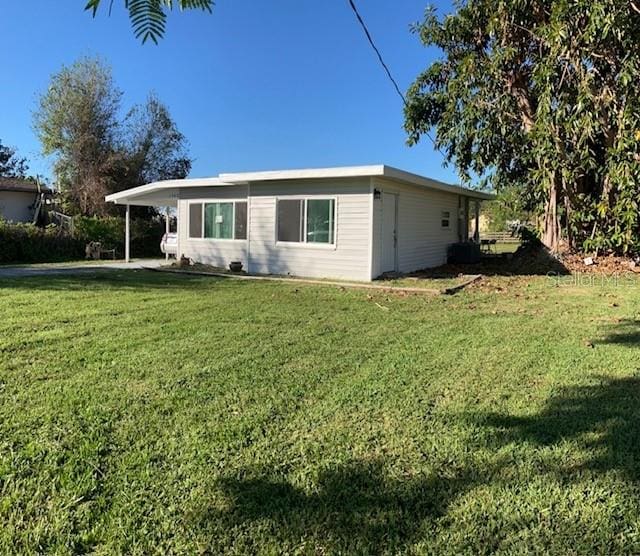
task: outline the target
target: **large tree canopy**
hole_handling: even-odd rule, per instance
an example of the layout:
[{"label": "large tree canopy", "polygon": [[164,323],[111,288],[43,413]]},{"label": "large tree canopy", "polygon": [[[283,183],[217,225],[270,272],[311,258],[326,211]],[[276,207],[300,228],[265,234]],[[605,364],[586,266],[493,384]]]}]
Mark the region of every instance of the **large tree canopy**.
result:
[{"label": "large tree canopy", "polygon": [[115,148],[118,138],[118,115],[122,93],[114,84],[110,69],[98,59],[84,58],[54,75],[46,93],[41,96],[38,107],[34,115],[34,126],[42,145],[43,155],[55,155],[54,172],[58,188],[66,202],[66,210],[83,214],[101,214],[105,213],[104,196],[113,190],[112,169],[115,162]]},{"label": "large tree canopy", "polygon": [[[167,17],[166,12],[176,6],[181,10],[197,9],[211,13],[214,4],[214,0],[124,0],[124,4],[128,12],[135,36],[145,42],[149,39],[156,43],[164,35]],[[102,0],[88,0],[85,9],[91,11],[95,16],[101,4],[106,3]],[[114,0],[108,0],[110,11]]]},{"label": "large tree canopy", "polygon": [[54,169],[57,185],[65,203],[65,211],[87,215],[102,215],[113,209],[103,201],[106,194],[153,181],[185,177],[190,170],[191,162],[186,153],[186,139],[178,130],[167,109],[155,96],[150,96],[145,106],[134,107],[124,119],[120,118],[122,93],[113,82],[110,68],[98,59],[83,58],[53,76],[49,88],[41,97],[34,118],[34,126],[42,144],[43,154],[55,156]]},{"label": "large tree canopy", "polygon": [[28,167],[26,159],[19,156],[14,148],[5,145],[4,146],[0,140],[0,177],[17,178],[25,178],[28,170]]},{"label": "large tree canopy", "polygon": [[640,73],[640,7],[632,2],[613,0],[463,0],[454,14],[441,18],[431,9],[416,30],[425,46],[437,46],[444,54],[421,74],[409,90],[405,125],[411,144],[419,141],[423,134],[435,126],[437,144],[455,164],[463,177],[478,176],[497,190],[515,186],[529,206],[536,206],[544,216],[543,241],[555,250],[563,241],[583,249],[637,250],[640,245],[638,198],[640,191],[640,97],[637,93],[637,77]]},{"label": "large tree canopy", "polygon": [[122,143],[120,147],[122,170],[118,180],[118,189],[124,189],[151,182],[170,179],[180,179],[187,176],[191,168],[191,161],[186,152],[186,138],[178,129],[167,108],[155,95],[151,94],[144,105],[134,106],[125,117],[122,133]]}]

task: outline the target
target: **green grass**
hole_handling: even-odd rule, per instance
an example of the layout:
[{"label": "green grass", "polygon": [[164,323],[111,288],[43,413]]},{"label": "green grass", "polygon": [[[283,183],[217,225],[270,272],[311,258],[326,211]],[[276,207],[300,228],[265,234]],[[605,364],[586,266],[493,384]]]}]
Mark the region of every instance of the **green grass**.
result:
[{"label": "green grass", "polygon": [[491,252],[498,253],[513,253],[517,250],[520,245],[520,242],[499,242],[492,247]]},{"label": "green grass", "polygon": [[141,271],[0,281],[0,553],[190,554],[243,553],[589,554],[640,553],[640,282],[558,284],[547,278],[496,278],[454,296],[399,295],[373,291],[155,274]]},{"label": "green grass", "polygon": [[373,282],[376,286],[385,286],[403,288],[417,288],[438,291],[442,291],[447,288],[462,284],[470,279],[470,275],[455,277],[443,277],[439,278],[418,276],[420,277],[404,276],[393,278],[378,279]]}]

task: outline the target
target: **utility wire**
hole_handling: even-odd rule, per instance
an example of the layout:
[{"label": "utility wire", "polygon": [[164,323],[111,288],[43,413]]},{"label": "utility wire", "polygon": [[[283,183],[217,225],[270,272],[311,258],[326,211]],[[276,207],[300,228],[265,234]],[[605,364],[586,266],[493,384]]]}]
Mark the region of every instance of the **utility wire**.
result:
[{"label": "utility wire", "polygon": [[375,44],[371,35],[356,6],[355,5],[353,0],[348,0],[349,4],[365,34],[368,41],[376,54],[379,61],[398,94],[402,100],[404,105],[406,106],[407,102],[396,81],[392,75],[379,50]]},{"label": "utility wire", "polygon": [[[399,97],[401,98],[405,107],[409,105],[398,84],[394,78],[389,68],[385,62],[370,33],[353,0],[347,0],[360,25],[370,45],[374,51],[380,63],[392,84]],[[435,149],[444,157],[447,158],[438,147],[435,141],[428,131],[424,133],[431,141]]]}]

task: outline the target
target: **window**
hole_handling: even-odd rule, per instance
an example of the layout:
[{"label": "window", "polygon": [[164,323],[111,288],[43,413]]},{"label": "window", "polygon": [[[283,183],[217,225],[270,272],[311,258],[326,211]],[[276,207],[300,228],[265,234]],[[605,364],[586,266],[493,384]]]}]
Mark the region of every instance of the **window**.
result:
[{"label": "window", "polygon": [[247,239],[247,202],[235,202],[235,228],[234,235],[235,239]]},{"label": "window", "polygon": [[279,200],[277,204],[278,215],[277,216],[278,235],[277,237],[278,241],[289,242],[302,242],[303,209],[304,205],[304,200]]},{"label": "window", "polygon": [[277,201],[277,242],[283,242],[325,244],[335,244],[335,199],[283,199]]},{"label": "window", "polygon": [[334,224],[334,205],[335,201],[332,199],[309,199],[307,202],[307,221],[306,240],[310,243],[320,243],[333,244]]},{"label": "window", "polygon": [[204,206],[204,237],[214,239],[233,239],[233,203],[206,203]]},{"label": "window", "polygon": [[449,228],[450,226],[450,211],[443,211],[441,214],[441,227],[444,228]]},{"label": "window", "polygon": [[189,237],[194,238],[202,238],[202,204],[200,203],[189,204]]},{"label": "window", "polygon": [[247,239],[247,201],[229,201],[227,202],[203,203],[190,203],[189,208],[189,238],[223,239]]}]

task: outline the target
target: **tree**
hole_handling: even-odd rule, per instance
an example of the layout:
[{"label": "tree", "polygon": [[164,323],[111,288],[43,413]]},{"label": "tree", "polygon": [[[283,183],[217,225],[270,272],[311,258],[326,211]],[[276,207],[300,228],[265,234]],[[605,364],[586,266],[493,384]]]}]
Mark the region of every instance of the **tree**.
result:
[{"label": "tree", "polygon": [[47,92],[40,97],[38,108],[34,115],[34,125],[45,155],[55,155],[54,171],[58,187],[63,197],[67,210],[85,215],[102,215],[107,212],[103,197],[113,190],[112,169],[115,163],[114,155],[119,132],[118,113],[120,109],[122,93],[114,84],[110,68],[98,59],[83,58],[68,67],[64,66],[52,79]]},{"label": "tree", "polygon": [[[159,39],[163,37],[165,31],[167,12],[176,6],[181,10],[197,9],[211,13],[214,4],[213,0],[124,0],[124,5],[128,11],[133,30],[136,38],[141,38],[143,43],[150,39],[157,44]],[[94,18],[103,0],[89,0],[84,9],[92,11]],[[111,11],[114,0],[109,1],[109,11]]]},{"label": "tree", "polygon": [[54,172],[67,212],[85,215],[104,215],[114,211],[114,206],[106,204],[104,198],[107,194],[153,181],[185,177],[190,170],[191,162],[186,153],[186,140],[173,121],[167,108],[154,96],[150,96],[144,107],[134,107],[123,121],[120,117],[122,92],[114,84],[110,68],[98,59],[84,58],[53,75],[49,89],[41,96],[34,118],[34,126],[41,141],[44,155],[55,155]]},{"label": "tree", "polygon": [[0,177],[17,178],[25,178],[28,170],[27,162],[25,158],[21,158],[17,155],[16,150],[8,146],[3,145],[0,140]]},{"label": "tree", "polygon": [[495,200],[489,201],[482,204],[481,211],[488,221],[489,230],[499,232],[509,230],[508,222],[518,221],[522,223],[531,221],[531,214],[525,209],[522,196],[518,190],[512,187],[505,187],[500,190]]},{"label": "tree", "polygon": [[563,241],[575,248],[627,252],[640,247],[640,223],[638,215],[638,196],[640,192],[640,100],[635,83],[640,67],[640,7],[632,2],[605,0],[463,0],[455,13],[440,20],[431,9],[416,30],[425,46],[438,46],[444,55],[419,76],[409,90],[404,123],[412,145],[435,125],[436,142],[468,182],[472,174],[481,176],[483,183],[499,190],[509,186],[519,190],[528,205],[543,214],[542,239],[547,246],[557,251]]},{"label": "tree", "polygon": [[191,161],[186,152],[186,138],[178,129],[170,114],[168,108],[152,93],[144,106],[136,106],[130,110],[125,120],[125,143],[124,148],[125,158],[127,162],[126,183],[118,183],[119,189],[166,179],[180,179],[187,176],[191,168]]}]

